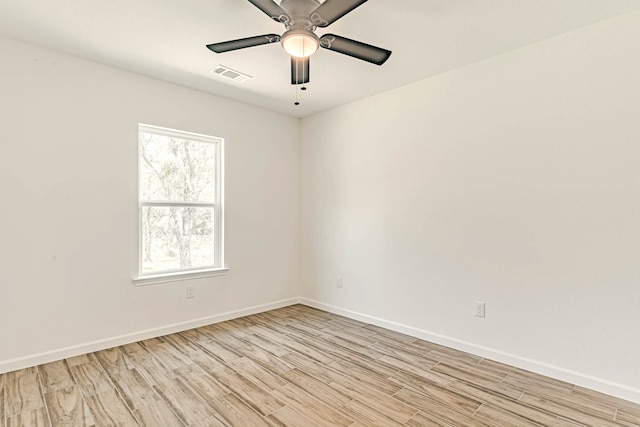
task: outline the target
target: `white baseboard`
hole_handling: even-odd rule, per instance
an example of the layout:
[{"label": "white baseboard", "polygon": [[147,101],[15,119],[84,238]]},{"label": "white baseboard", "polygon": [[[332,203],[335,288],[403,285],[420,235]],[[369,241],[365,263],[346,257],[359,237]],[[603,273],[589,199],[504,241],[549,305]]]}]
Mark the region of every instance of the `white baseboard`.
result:
[{"label": "white baseboard", "polygon": [[165,335],[237,318],[280,308],[299,303],[300,299],[296,297],[288,299],[228,312],[155,328],[90,342],[64,348],[0,362],[0,373],[10,372],[16,370],[34,366],[88,353]]},{"label": "white baseboard", "polygon": [[640,403],[640,389],[631,387],[570,370],[486,347],[405,325],[327,304],[306,298],[300,298],[299,302],[305,305],[360,321],[378,326],[418,338],[513,366],[603,393],[636,403]]}]

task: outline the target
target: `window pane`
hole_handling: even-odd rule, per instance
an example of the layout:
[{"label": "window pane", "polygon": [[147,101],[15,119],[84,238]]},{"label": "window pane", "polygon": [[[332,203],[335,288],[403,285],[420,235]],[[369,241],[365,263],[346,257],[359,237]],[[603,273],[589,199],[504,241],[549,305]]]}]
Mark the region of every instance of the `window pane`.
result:
[{"label": "window pane", "polygon": [[164,271],[209,267],[214,266],[214,209],[209,207],[153,207],[142,207],[142,241],[143,249],[142,272],[146,274]]},{"label": "window pane", "polygon": [[144,201],[203,202],[213,202],[215,198],[215,146],[211,143],[193,141],[167,136],[140,132],[140,199]]}]

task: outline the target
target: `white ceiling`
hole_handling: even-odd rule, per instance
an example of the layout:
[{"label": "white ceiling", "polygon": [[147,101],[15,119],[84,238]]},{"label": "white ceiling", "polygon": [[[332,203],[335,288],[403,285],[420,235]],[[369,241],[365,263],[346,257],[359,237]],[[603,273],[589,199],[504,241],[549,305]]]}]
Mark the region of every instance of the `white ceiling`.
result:
[{"label": "white ceiling", "polygon": [[[319,35],[329,32],[392,50],[393,54],[387,63],[380,67],[333,52],[322,49],[311,58],[311,79],[307,91],[299,93],[300,106],[294,106],[296,91],[290,83],[290,66],[288,58],[278,43],[219,54],[208,51],[205,44],[269,33],[282,33],[285,29],[245,0],[0,0],[0,34],[73,54],[82,57],[287,114],[302,117],[435,75],[606,19],[640,9],[640,0],[370,0],[327,28],[317,30]],[[251,75],[255,78],[241,84],[209,73],[218,63]]]}]

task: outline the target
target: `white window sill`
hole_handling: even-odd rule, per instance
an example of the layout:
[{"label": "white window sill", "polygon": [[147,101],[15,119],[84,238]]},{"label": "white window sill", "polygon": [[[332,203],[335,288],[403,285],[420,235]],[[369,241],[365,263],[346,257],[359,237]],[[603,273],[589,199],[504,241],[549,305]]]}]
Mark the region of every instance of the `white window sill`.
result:
[{"label": "white window sill", "polygon": [[225,267],[221,268],[217,268],[211,269],[190,271],[141,276],[133,277],[132,282],[137,286],[143,286],[162,283],[194,279],[224,275],[229,271],[229,268]]}]

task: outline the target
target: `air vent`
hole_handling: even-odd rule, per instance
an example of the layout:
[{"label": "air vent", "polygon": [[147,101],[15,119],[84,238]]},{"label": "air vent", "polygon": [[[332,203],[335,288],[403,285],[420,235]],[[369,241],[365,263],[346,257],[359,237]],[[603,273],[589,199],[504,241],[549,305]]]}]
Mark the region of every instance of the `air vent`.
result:
[{"label": "air vent", "polygon": [[219,65],[210,71],[212,74],[224,77],[233,80],[237,82],[244,82],[253,78],[253,77],[248,75],[232,69],[223,65]]}]

